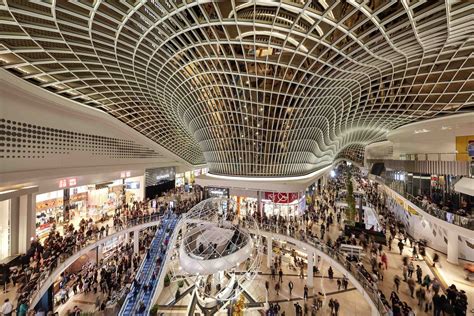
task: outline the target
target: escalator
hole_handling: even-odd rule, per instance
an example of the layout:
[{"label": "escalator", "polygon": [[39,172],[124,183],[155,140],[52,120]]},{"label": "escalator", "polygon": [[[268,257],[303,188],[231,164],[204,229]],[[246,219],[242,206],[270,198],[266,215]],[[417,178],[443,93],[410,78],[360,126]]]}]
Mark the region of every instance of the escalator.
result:
[{"label": "escalator", "polygon": [[[169,243],[173,231],[179,219],[175,214],[170,213],[163,218],[161,226],[158,229],[152,242],[148,253],[145,257],[140,268],[135,277],[135,280],[128,294],[120,311],[119,315],[145,315],[152,303],[152,298],[164,269],[163,263],[157,271],[157,259],[161,257],[161,262],[164,262],[167,254],[160,252],[161,245]],[[153,278],[153,275],[156,270],[156,278]],[[145,286],[149,286],[147,290],[145,290]]]}]

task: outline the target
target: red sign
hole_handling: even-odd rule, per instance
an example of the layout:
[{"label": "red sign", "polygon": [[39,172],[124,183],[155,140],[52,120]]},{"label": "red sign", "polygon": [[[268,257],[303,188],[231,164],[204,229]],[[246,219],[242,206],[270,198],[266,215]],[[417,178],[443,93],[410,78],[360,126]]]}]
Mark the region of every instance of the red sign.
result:
[{"label": "red sign", "polygon": [[75,178],[70,178],[68,179],[60,179],[59,182],[59,188],[65,188],[75,186],[77,185],[77,179]]},{"label": "red sign", "polygon": [[66,188],[67,186],[67,181],[66,179],[62,179],[60,180],[59,181],[59,188]]},{"label": "red sign", "polygon": [[265,199],[270,200],[274,203],[282,203],[282,204],[286,203],[290,203],[296,200],[298,200],[300,194],[296,193],[276,192],[265,192]]},{"label": "red sign", "polygon": [[124,171],[122,172],[121,173],[121,178],[126,178],[130,177],[131,173],[130,171]]}]

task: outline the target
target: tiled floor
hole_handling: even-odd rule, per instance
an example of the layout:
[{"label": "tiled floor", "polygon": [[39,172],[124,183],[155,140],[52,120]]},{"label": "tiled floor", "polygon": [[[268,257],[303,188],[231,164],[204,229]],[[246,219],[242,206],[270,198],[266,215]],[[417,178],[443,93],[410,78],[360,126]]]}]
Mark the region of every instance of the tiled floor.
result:
[{"label": "tiled floor", "polygon": [[[285,311],[286,315],[295,315],[295,309],[294,305],[298,302],[303,308],[306,303],[309,311],[311,311],[312,299],[313,294],[310,290],[310,299],[305,302],[303,298],[303,289],[306,282],[306,274],[304,279],[299,278],[298,272],[288,269],[289,255],[283,257],[282,262],[284,275],[279,296],[273,288],[277,280],[273,281],[271,279],[270,269],[265,266],[266,258],[264,255],[259,273],[249,286],[244,286],[246,294],[252,298],[252,301],[246,298],[246,303],[255,303],[251,306],[259,305],[261,306],[248,309],[248,315],[261,315],[259,311],[263,311],[266,302],[273,303],[278,302],[281,308],[281,311]],[[347,291],[337,289],[337,278],[341,278],[342,274],[335,270],[334,280],[330,280],[327,276],[327,271],[329,267],[324,261],[320,261],[319,267],[322,272],[314,276],[314,293],[321,292],[326,294],[323,303],[322,315],[329,315],[329,310],[328,303],[330,299],[338,299],[341,307],[339,315],[370,315],[370,307],[361,294],[350,284]],[[193,292],[190,293],[178,301],[174,307],[164,307],[160,310],[165,314],[185,314],[188,306],[192,299]],[[157,303],[162,306],[167,305],[174,301],[174,297],[177,289],[176,283],[172,283],[169,287],[165,288],[159,298]],[[294,285],[291,297],[289,292],[288,283],[291,279]],[[270,288],[267,296],[265,286],[265,281],[270,281]],[[227,314],[227,310],[224,309],[216,314]],[[195,311],[200,312],[199,306]],[[188,287],[183,286],[183,291]],[[321,316],[321,310],[317,313]],[[236,271],[243,271],[243,268]],[[191,280],[188,284],[192,284]]]}]

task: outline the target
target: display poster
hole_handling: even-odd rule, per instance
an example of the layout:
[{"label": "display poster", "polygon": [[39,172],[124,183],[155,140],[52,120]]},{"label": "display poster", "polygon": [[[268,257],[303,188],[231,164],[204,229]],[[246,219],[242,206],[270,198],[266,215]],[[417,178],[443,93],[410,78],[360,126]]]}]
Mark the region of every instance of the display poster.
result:
[{"label": "display poster", "polygon": [[470,161],[474,155],[474,135],[466,135],[464,136],[456,136],[456,160],[461,161]]},{"label": "display poster", "polygon": [[285,204],[290,203],[296,200],[298,200],[299,196],[299,194],[298,193],[278,192],[265,192],[264,196],[266,200],[270,200],[274,203],[278,203]]}]

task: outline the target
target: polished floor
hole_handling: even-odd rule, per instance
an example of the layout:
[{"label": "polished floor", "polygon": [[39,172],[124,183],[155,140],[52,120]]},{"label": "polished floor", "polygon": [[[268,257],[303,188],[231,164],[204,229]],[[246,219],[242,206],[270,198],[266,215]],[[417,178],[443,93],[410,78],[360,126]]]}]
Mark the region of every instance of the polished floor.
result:
[{"label": "polished floor", "polygon": [[[298,271],[288,269],[288,262],[291,260],[287,254],[282,261],[284,276],[279,295],[274,291],[274,282],[270,277],[270,272],[265,264],[266,260],[264,256],[258,275],[251,285],[245,290],[245,299],[248,309],[246,315],[259,314],[270,303],[278,302],[282,310],[287,315],[294,315],[294,305],[297,301],[303,308],[306,302],[310,311],[312,306],[311,293],[308,302],[303,301],[303,288],[306,281],[299,278]],[[366,315],[370,314],[369,306],[360,293],[350,284],[347,291],[338,290],[336,280],[342,274],[334,269],[336,279],[329,280],[327,276],[328,265],[323,260],[319,264],[320,273],[314,276],[314,293],[320,292],[325,294],[322,311],[317,314],[329,315],[328,303],[331,298],[338,299],[340,306],[339,315]],[[474,282],[466,280],[462,261],[457,265],[447,263],[445,255],[439,253],[441,264],[434,268],[431,265],[432,250],[428,249],[426,258],[413,263],[421,266],[424,275],[429,274],[431,278],[437,277],[444,287],[454,284],[467,293],[469,306],[468,311],[472,310],[474,299]],[[185,314],[191,302],[194,289],[192,278],[188,278],[180,292],[180,296],[176,302],[175,295],[178,283],[174,282],[163,290],[157,302],[163,314]],[[379,282],[379,287],[388,298],[394,289],[393,279],[395,275],[402,276],[402,256],[412,256],[409,247],[405,247],[403,254],[399,255],[397,246],[398,240],[394,239],[392,246],[392,251],[385,249],[388,256],[388,270],[384,271],[384,280]],[[99,315],[96,304],[97,298],[104,299],[101,295],[88,294],[80,293],[70,298],[65,304],[58,306],[56,310],[61,315],[66,315],[68,310],[72,310],[76,305],[86,312],[91,312]],[[416,315],[429,315],[422,309],[418,307],[416,299],[411,298],[407,284],[402,282],[399,293],[400,299],[413,307]],[[342,230],[342,226],[336,223],[331,226],[325,238],[335,240]],[[8,293],[0,293],[0,302],[8,297],[15,302],[16,289],[10,286]],[[295,286],[291,297],[290,297],[287,284],[291,279]],[[268,297],[265,288],[265,281],[271,282]],[[319,225],[313,225],[313,232],[319,235]],[[217,314],[225,314],[227,310],[222,310]],[[368,259],[364,259],[364,263],[368,267]],[[196,305],[195,312],[201,312]]]}]

